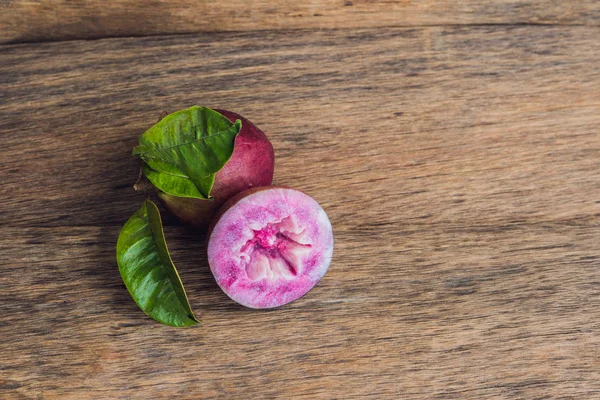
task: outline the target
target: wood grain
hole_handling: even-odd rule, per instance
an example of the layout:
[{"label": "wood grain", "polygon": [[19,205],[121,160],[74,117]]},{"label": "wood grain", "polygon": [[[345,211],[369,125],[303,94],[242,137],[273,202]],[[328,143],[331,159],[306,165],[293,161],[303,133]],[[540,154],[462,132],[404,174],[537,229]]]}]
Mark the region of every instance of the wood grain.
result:
[{"label": "wood grain", "polygon": [[242,0],[216,1],[170,0],[152,1],[112,0],[108,6],[105,1],[91,0],[74,1],[64,0],[0,0],[0,43],[10,43],[54,40],[77,39],[223,31],[271,30],[300,28],[314,29],[449,25],[458,24],[537,24],[600,25],[600,2],[593,0],[571,0],[567,1],[527,0],[342,0],[297,1],[291,0]]},{"label": "wood grain", "polygon": [[[387,399],[410,398],[451,399],[600,398],[600,257],[600,44],[597,27],[485,26],[229,33],[0,46],[1,207],[0,258],[0,335],[3,339],[0,381],[0,399],[166,398],[241,399]],[[276,151],[276,182],[303,189],[319,201],[332,219],[336,242],[332,267],[318,286],[305,297],[284,308],[259,313],[234,305],[216,286],[206,265],[202,235],[166,218],[166,236],[193,306],[204,323],[192,329],[171,329],[146,318],[127,295],[113,259],[119,228],[144,200],[131,189],[139,166],[129,153],[141,133],[165,110],[172,111],[195,103],[240,112],[268,132]]]}]

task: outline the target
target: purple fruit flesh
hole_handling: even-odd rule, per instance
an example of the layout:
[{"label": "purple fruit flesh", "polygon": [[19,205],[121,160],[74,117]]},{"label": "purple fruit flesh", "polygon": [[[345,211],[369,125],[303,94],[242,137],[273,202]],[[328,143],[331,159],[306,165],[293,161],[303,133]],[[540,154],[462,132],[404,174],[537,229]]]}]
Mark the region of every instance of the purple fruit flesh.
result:
[{"label": "purple fruit flesh", "polygon": [[220,171],[216,174],[214,184],[210,194],[214,200],[206,200],[176,197],[163,193],[159,193],[159,197],[166,209],[181,221],[187,224],[198,227],[207,227],[212,217],[222,204],[236,194],[250,188],[271,185],[274,171],[274,151],[272,145],[263,132],[247,119],[235,113],[224,110],[215,110],[223,115],[233,122],[239,118],[242,122],[242,127],[235,140],[234,150],[230,159]]},{"label": "purple fruit flesh", "polygon": [[217,283],[232,300],[251,308],[271,308],[281,306],[302,297],[323,277],[330,264],[333,251],[333,237],[331,225],[325,212],[315,200],[301,191],[283,187],[264,187],[246,191],[229,200],[218,213],[211,227],[207,248],[209,265]]}]

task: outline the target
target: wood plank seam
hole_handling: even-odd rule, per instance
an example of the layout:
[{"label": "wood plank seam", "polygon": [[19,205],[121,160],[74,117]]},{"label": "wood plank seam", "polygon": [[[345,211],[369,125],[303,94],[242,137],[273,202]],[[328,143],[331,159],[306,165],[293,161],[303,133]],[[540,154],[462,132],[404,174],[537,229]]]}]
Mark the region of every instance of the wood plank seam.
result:
[{"label": "wood plank seam", "polygon": [[[188,37],[197,37],[224,34],[241,34],[250,33],[259,34],[280,33],[283,35],[295,32],[299,33],[312,31],[312,29],[302,28],[297,28],[293,29],[259,29],[244,31],[233,31],[229,30],[204,32],[196,32],[192,31],[186,32],[169,33],[138,35],[112,36],[105,36],[86,38],[82,38],[60,39],[56,40],[50,39],[44,39],[32,41],[17,41],[0,42],[0,47],[25,44],[70,42],[75,41],[93,41],[109,39],[146,38]],[[439,28],[458,28],[501,27],[529,27],[533,28],[556,27],[587,27],[600,30],[600,26],[596,26],[587,24],[566,23],[540,23],[529,22],[525,23],[477,23],[455,24],[434,24],[412,25],[389,25],[372,28],[359,28],[357,30],[364,29],[384,30],[389,29],[416,29]],[[356,31],[357,28],[320,28],[319,31]]]}]

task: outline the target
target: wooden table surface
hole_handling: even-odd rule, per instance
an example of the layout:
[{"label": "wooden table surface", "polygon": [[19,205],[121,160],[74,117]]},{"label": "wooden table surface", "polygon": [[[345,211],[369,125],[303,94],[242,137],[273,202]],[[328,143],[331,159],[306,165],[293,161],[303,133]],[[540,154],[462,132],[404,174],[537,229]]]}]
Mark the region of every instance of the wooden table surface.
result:
[{"label": "wooden table surface", "polygon": [[[228,1],[216,6],[207,1],[116,2],[0,0],[0,200],[0,399],[113,399],[117,398],[262,399],[600,399],[600,1],[408,1]],[[115,245],[120,228],[145,198],[132,190],[139,166],[130,153],[140,134],[166,112],[197,104],[238,111],[262,127],[275,145],[277,182],[304,190],[320,202],[332,221],[336,241],[333,262],[324,279],[306,297],[279,309],[255,312],[232,303],[217,287],[208,268],[204,248],[204,235],[165,217],[166,239],[201,324],[184,330],[163,326],[146,317],[130,298],[116,268]]]}]

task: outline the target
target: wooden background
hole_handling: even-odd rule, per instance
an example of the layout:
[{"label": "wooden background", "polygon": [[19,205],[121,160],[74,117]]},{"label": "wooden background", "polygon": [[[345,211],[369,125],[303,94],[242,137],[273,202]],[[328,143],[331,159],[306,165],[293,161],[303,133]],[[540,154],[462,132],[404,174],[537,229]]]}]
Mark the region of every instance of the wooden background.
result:
[{"label": "wooden background", "polygon": [[[600,1],[363,1],[227,1],[215,6],[206,1],[98,2],[1,0],[0,5],[0,225],[0,399],[112,399],[116,398],[265,399],[599,399],[600,387]],[[243,114],[265,130],[276,148],[276,182],[305,190],[320,202],[332,220],[336,243],[331,268],[319,285],[305,297],[281,309],[254,312],[232,303],[216,286],[207,266],[202,235],[166,217],[165,234],[193,307],[204,323],[189,329],[172,329],[148,319],[131,300],[118,274],[114,253],[118,231],[144,199],[131,188],[137,177],[138,162],[129,155],[139,136],[164,111],[172,111],[195,104],[229,109]]]}]

